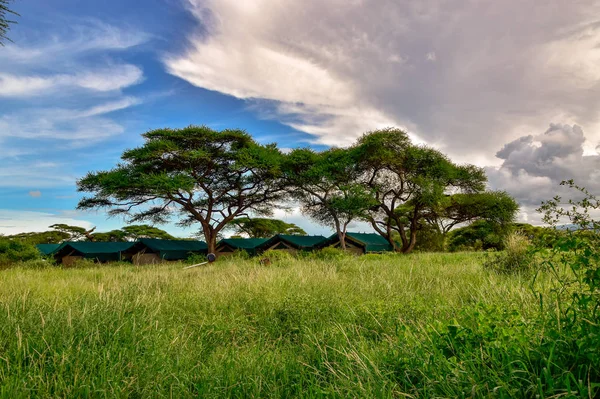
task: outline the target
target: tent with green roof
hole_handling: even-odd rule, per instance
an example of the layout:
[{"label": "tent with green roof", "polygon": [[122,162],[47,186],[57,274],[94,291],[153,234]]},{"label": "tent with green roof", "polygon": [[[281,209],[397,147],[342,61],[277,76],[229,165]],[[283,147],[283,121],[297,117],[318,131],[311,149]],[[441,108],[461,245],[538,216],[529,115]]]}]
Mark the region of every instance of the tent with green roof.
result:
[{"label": "tent with green roof", "polygon": [[138,250],[137,255],[146,255],[147,260],[143,262],[136,262],[134,258],[134,263],[156,263],[154,262],[148,262],[150,254],[153,254],[156,259],[161,261],[164,260],[171,261],[187,259],[190,255],[197,254],[206,254],[208,249],[207,243],[195,240],[169,240],[159,239],[141,238],[136,242]]},{"label": "tent with green roof", "polygon": [[47,256],[52,254],[54,252],[59,248],[61,244],[37,244],[36,246],[37,248],[43,256]]},{"label": "tent with green roof", "polygon": [[91,259],[99,262],[120,261],[126,259],[136,243],[130,242],[63,242],[52,254],[60,264],[70,265],[80,259]]},{"label": "tent with green roof", "polygon": [[[374,233],[362,233],[346,232],[346,248],[349,252],[353,252],[357,254],[377,253],[393,251],[393,247],[385,238],[378,234]],[[337,234],[334,234],[318,245],[319,248],[330,247],[340,248],[340,241]]]},{"label": "tent with green roof", "polygon": [[265,238],[226,238],[219,241],[216,248],[217,256],[221,257],[230,255],[237,251],[241,250],[245,251],[252,256],[256,255],[258,252],[258,247],[269,239]]},{"label": "tent with green roof", "polygon": [[312,236],[290,235],[278,234],[269,239],[259,246],[258,249],[261,253],[267,250],[286,250],[291,252],[302,251],[310,251],[315,250],[316,246],[328,239],[321,235]]}]

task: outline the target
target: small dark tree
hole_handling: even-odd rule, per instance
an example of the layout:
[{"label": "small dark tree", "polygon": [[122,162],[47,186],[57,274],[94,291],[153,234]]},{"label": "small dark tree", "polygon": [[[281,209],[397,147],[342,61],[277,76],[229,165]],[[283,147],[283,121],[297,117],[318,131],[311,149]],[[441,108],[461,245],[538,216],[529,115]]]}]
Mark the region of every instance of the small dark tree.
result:
[{"label": "small dark tree", "polygon": [[174,216],[179,216],[179,223],[184,226],[199,222],[210,252],[214,252],[218,235],[230,221],[237,217],[246,216],[249,212],[260,215],[270,215],[273,204],[285,198],[285,185],[282,179],[280,166],[284,155],[273,145],[261,145],[254,141],[250,135],[240,130],[215,131],[205,126],[191,126],[181,129],[158,129],[144,134],[145,144],[141,147],[126,151],[122,156],[123,162],[112,170],[90,173],[78,182],[78,190],[95,194],[80,201],[78,209],[101,208],[110,208],[109,215],[128,215],[131,222],[148,221],[155,223],[166,223]]},{"label": "small dark tree", "polygon": [[307,234],[303,229],[292,223],[287,223],[281,220],[265,218],[237,218],[233,220],[228,224],[227,228],[234,230],[234,234],[237,236],[245,235],[251,238],[262,238],[271,237],[277,234],[298,235],[305,235]]},{"label": "small dark tree", "polygon": [[9,8],[8,5],[12,0],[0,0],[0,46],[4,46],[4,41],[6,40],[10,41],[7,35],[11,25],[12,24],[16,23],[16,21],[9,19],[10,15],[19,16],[17,13]]}]

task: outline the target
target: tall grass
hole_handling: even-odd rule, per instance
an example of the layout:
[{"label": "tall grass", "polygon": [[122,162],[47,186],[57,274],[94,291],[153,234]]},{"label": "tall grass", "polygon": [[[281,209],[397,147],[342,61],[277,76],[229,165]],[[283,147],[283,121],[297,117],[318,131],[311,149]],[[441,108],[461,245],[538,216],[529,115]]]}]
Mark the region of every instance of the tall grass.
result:
[{"label": "tall grass", "polygon": [[[178,265],[140,267],[121,265],[68,269],[50,268],[40,269],[16,268],[0,272],[0,396],[13,398],[26,397],[339,397],[547,397],[559,393],[583,393],[590,381],[563,379],[564,374],[544,355],[545,331],[538,302],[525,277],[498,274],[484,270],[480,254],[458,253],[453,254],[373,255],[326,260],[284,257],[265,267],[256,260],[232,259],[185,271]],[[537,283],[543,291],[543,277]]]}]

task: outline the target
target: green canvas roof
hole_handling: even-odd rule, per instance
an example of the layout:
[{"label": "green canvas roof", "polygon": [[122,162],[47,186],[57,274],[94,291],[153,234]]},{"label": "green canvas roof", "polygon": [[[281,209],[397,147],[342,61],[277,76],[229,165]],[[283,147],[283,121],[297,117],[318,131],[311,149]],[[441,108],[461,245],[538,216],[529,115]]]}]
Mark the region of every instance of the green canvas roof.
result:
[{"label": "green canvas roof", "polygon": [[[374,233],[362,233],[346,232],[346,238],[351,240],[359,244],[365,248],[365,252],[380,252],[393,251],[393,248],[385,238],[378,234]],[[337,242],[338,238],[337,234],[333,234],[324,242],[319,245],[321,247],[330,245]]]},{"label": "green canvas roof", "polygon": [[76,255],[91,259],[97,259],[101,261],[114,261],[121,260],[121,253],[132,248],[137,243],[129,242],[64,242],[52,253],[57,256],[66,256],[74,251]]},{"label": "green canvas roof", "polygon": [[327,238],[319,235],[314,236],[287,235],[279,234],[269,239],[260,246],[261,249],[266,249],[272,246],[277,242],[282,241],[297,249],[304,250],[310,250],[315,248],[319,244],[327,240]]},{"label": "green canvas roof", "polygon": [[176,260],[187,259],[192,253],[206,253],[208,248],[207,244],[205,242],[194,240],[170,240],[156,239],[142,238],[137,241],[138,246],[140,244],[144,245],[154,252],[158,252],[161,258],[167,260]]},{"label": "green canvas roof", "polygon": [[37,249],[44,255],[49,255],[53,253],[54,251],[60,247],[60,244],[39,244],[35,246],[37,247]]},{"label": "green canvas roof", "polygon": [[221,240],[218,245],[226,244],[233,248],[238,249],[254,249],[264,243],[269,239],[265,238],[227,238]]},{"label": "green canvas roof", "polygon": [[192,251],[200,251],[207,250],[207,245],[205,242],[193,240],[170,240],[156,239],[142,238],[137,241],[141,243],[156,251],[179,251],[183,250]]}]

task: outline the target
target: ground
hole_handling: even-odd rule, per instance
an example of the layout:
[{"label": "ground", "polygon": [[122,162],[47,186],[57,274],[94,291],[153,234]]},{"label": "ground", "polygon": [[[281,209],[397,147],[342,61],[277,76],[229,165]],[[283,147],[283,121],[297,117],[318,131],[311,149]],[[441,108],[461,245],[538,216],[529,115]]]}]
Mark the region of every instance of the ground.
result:
[{"label": "ground", "polygon": [[[378,255],[332,259],[295,259],[284,256],[265,267],[256,260],[230,259],[187,270],[181,264],[141,267],[128,265],[90,266],[74,269],[18,267],[0,271],[0,396],[5,397],[273,397],[489,397],[533,396],[545,390],[535,365],[519,360],[522,350],[502,349],[507,345],[534,347],[543,333],[527,323],[540,313],[539,302],[525,277],[497,275],[482,268],[482,253]],[[485,331],[482,325],[504,326]]]}]

